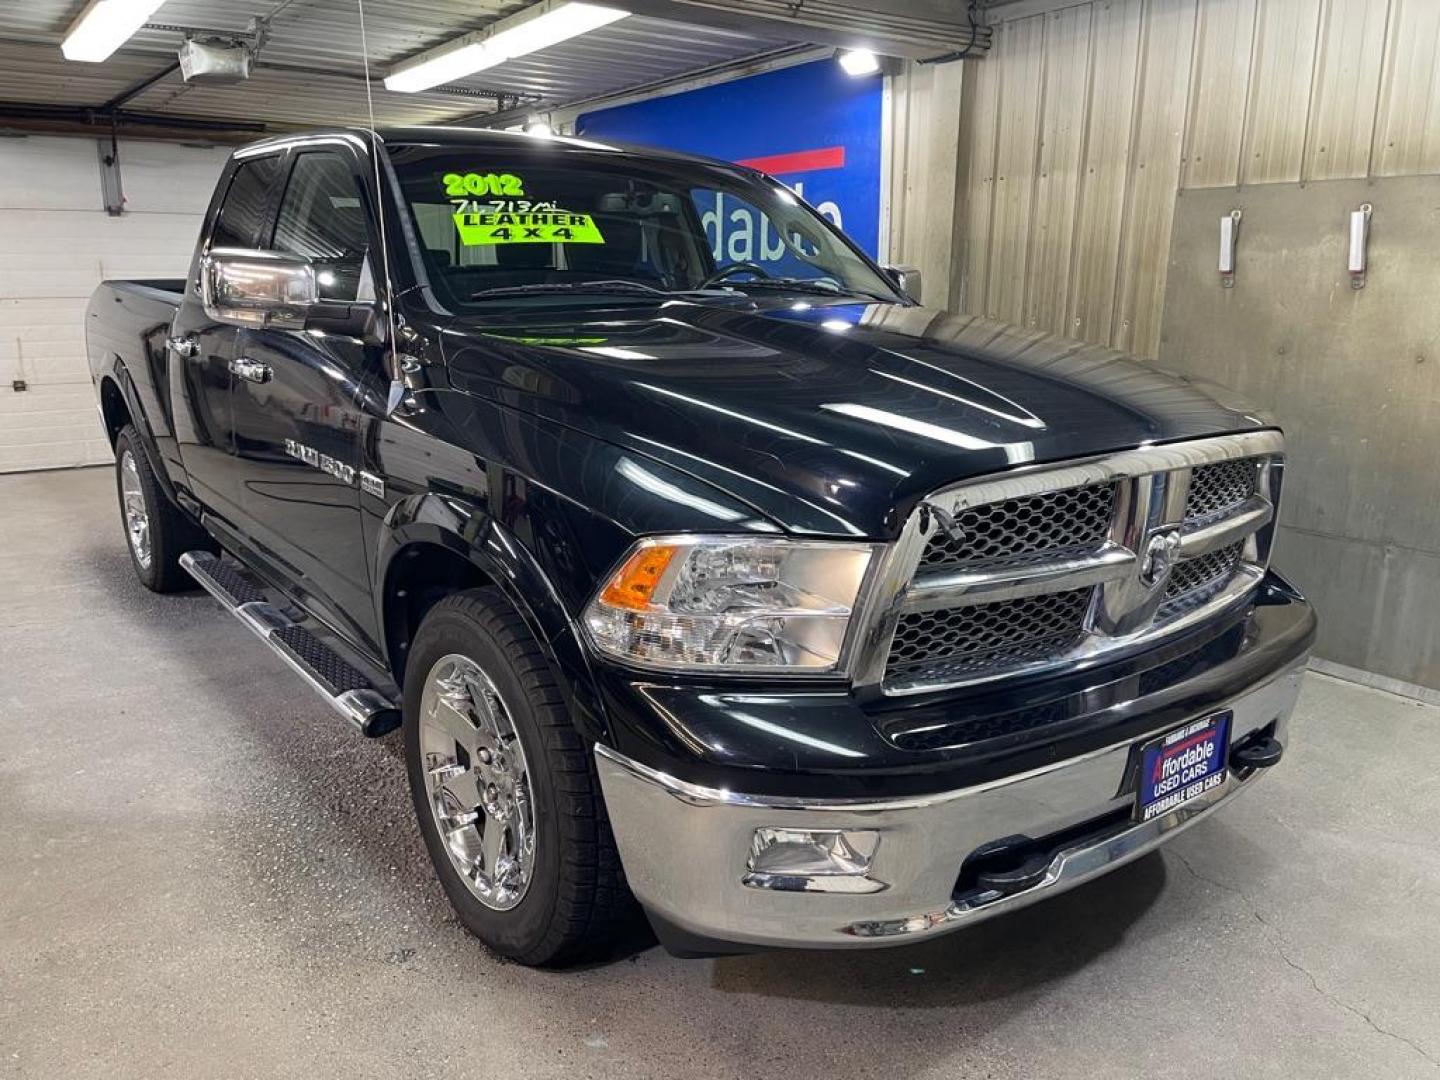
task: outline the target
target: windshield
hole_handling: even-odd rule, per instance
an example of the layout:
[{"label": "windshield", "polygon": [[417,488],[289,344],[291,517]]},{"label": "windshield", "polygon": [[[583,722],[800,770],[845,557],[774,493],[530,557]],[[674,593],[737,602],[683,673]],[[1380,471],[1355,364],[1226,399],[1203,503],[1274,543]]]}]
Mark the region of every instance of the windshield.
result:
[{"label": "windshield", "polygon": [[867,262],[840,233],[781,184],[737,169],[663,160],[586,154],[543,145],[537,148],[395,148],[390,155],[413,220],[430,281],[447,305],[458,307],[537,297],[579,297],[592,292],[652,300],[657,292],[716,298],[788,294],[900,300],[892,285]]}]

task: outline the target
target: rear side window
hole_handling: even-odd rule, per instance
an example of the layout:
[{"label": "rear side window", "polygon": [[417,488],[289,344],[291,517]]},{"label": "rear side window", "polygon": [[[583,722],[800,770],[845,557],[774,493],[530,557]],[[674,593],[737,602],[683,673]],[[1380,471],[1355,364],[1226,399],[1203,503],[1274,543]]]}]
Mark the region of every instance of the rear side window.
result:
[{"label": "rear side window", "polygon": [[212,231],[212,246],[253,248],[259,246],[259,239],[271,190],[279,178],[280,157],[271,155],[248,160],[242,163],[234,174]]},{"label": "rear side window", "polygon": [[357,182],[345,157],[320,151],[297,154],[280,207],[272,244],[273,249],[308,258],[316,265],[321,294],[324,299],[355,301],[370,241],[365,210]]}]

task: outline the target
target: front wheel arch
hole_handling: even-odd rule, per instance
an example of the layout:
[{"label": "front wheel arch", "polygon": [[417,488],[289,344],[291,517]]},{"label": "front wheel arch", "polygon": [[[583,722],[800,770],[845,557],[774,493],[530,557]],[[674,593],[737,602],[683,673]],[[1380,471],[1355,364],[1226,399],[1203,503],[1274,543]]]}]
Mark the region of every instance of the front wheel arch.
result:
[{"label": "front wheel arch", "polygon": [[[387,660],[394,680],[403,687],[410,648],[423,617],[442,599],[470,588],[495,586],[522,619],[539,644],[560,683],[576,726],[590,743],[608,737],[603,705],[575,624],[560,603],[550,583],[513,537],[494,545],[481,545],[429,521],[412,520],[390,529],[383,546],[377,598]],[[510,554],[504,562],[491,553],[496,549]],[[486,528],[501,531],[493,520]]]}]

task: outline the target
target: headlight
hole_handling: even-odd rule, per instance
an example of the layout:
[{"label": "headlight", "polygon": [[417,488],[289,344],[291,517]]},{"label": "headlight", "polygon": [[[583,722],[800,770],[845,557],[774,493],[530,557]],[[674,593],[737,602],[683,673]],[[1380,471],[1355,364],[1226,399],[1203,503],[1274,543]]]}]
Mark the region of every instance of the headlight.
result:
[{"label": "headlight", "polygon": [[642,665],[687,670],[830,672],[839,667],[847,631],[874,549],[864,544],[721,537],[676,536],[639,541],[586,609],[583,620],[596,646],[612,656]]}]

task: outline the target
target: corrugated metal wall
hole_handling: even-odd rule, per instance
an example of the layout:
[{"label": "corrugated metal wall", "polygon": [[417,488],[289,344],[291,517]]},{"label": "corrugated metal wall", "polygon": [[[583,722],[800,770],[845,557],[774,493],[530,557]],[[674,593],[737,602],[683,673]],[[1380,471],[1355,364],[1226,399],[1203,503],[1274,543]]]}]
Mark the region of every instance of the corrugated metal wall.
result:
[{"label": "corrugated metal wall", "polygon": [[1096,0],[997,24],[991,55],[966,66],[967,113],[961,154],[959,282],[954,307],[1154,356],[1158,350],[1171,226],[1177,189],[1440,172],[1440,0]]},{"label": "corrugated metal wall", "polygon": [[923,274],[925,302],[938,307],[958,307],[962,277],[955,266],[961,222],[955,193],[961,164],[964,66],[957,64],[923,66],[910,64],[903,73],[886,81],[886,129],[884,163],[885,212],[882,216],[882,247],[887,261],[919,268]]}]

